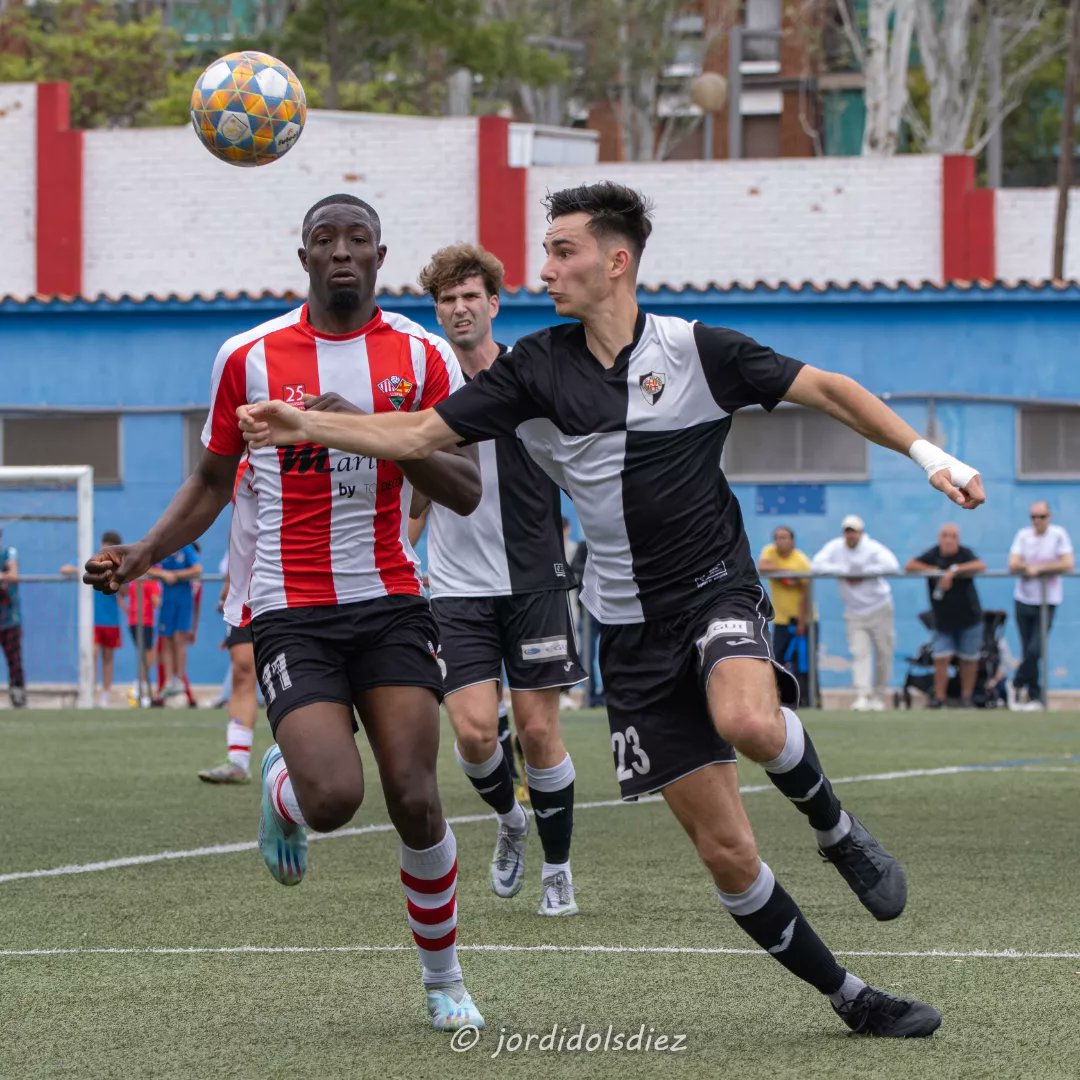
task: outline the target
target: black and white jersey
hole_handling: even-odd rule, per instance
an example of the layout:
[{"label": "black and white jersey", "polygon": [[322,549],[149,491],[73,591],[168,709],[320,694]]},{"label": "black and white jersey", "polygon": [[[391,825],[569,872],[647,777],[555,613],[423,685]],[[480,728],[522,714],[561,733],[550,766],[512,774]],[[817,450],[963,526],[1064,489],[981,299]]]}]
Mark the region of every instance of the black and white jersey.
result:
[{"label": "black and white jersey", "polygon": [[531,592],[567,589],[571,583],[564,553],[559,489],[531,458],[518,438],[511,434],[482,443],[477,449],[483,489],[479,507],[465,518],[434,502],[428,520],[428,576],[432,598],[503,596]]},{"label": "black and white jersey", "polygon": [[447,424],[467,440],[485,440],[516,433],[532,457],[574,501],[589,550],[581,601],[604,624],[626,624],[670,616],[757,576],[738,504],[718,465],[734,410],[754,403],[772,410],[787,391],[802,365],[739,333],[677,318],[640,314],[633,341],[607,370],[590,354],[581,324],[558,325],[525,337],[471,383],[435,407]]}]

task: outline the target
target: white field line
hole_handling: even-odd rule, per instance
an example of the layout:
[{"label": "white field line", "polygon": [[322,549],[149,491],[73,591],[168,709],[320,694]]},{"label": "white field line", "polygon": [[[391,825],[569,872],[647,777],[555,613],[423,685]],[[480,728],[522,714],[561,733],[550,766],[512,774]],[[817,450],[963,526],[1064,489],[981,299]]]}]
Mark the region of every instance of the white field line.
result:
[{"label": "white field line", "polygon": [[[228,844],[220,844],[181,850],[169,850],[143,855],[129,856],[89,863],[0,874],[0,884],[21,880],[89,873],[176,860],[238,853],[254,850],[258,847],[253,840]],[[834,785],[867,782],[880,782],[970,773],[1014,771],[1019,765],[1009,763],[1000,765],[966,765],[864,774],[836,778],[830,781]],[[367,825],[343,828],[327,834],[309,833],[310,841],[327,840],[395,831],[391,823],[374,823]],[[496,820],[493,814],[475,814],[447,818],[448,823],[453,826]],[[575,803],[575,811],[626,806],[621,799]],[[771,784],[741,785],[740,792],[745,795],[775,790]],[[660,795],[642,797],[637,804],[663,801]]]},{"label": "white field line", "polygon": [[[415,945],[392,944],[387,945],[183,947],[85,947],[38,949],[0,949],[0,957],[56,957],[102,955],[275,955],[415,952]],[[747,956],[765,957],[769,955],[760,949],[716,947],[648,947],[589,945],[525,945],[489,944],[485,945],[457,945],[459,952],[591,954],[641,954]],[[1041,960],[1079,960],[1080,952],[1027,952],[1012,950],[933,950],[839,950],[834,954],[839,957],[882,958]]]}]

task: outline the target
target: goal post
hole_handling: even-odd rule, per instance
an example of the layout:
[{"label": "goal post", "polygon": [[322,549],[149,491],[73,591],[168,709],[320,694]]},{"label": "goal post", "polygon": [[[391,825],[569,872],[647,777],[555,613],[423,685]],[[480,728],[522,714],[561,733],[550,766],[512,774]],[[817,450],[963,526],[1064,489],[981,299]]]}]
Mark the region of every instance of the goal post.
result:
[{"label": "goal post", "polygon": [[[0,466],[0,488],[75,487],[75,514],[59,514],[37,515],[30,506],[27,513],[6,513],[2,515],[4,521],[64,520],[74,521],[76,528],[76,549],[77,565],[81,568],[94,552],[93,512],[94,498],[94,471],[91,465],[46,465]],[[94,703],[95,674],[93,648],[93,597],[90,589],[80,585],[77,589],[76,615],[77,667],[77,707],[90,709]],[[20,579],[25,575],[20,564]]]}]

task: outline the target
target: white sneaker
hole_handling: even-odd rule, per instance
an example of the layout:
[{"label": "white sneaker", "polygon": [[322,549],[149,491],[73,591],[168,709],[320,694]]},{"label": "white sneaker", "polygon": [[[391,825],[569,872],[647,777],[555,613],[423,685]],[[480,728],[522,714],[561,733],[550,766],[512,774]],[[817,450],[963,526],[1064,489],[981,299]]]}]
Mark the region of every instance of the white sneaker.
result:
[{"label": "white sneaker", "polygon": [[1006,679],[1005,684],[1006,700],[1008,709],[1014,711],[1018,709],[1019,705],[1018,695],[1015,686],[1010,680]]},{"label": "white sneaker", "polygon": [[864,712],[869,711],[873,708],[870,698],[863,695],[858,695],[850,708],[854,711]]},{"label": "white sneaker", "polygon": [[1018,711],[1033,712],[1045,711],[1045,704],[1039,700],[1030,700],[1022,704],[1017,706]]},{"label": "white sneaker", "polygon": [[869,700],[868,707],[869,711],[881,712],[885,710],[885,702],[879,697],[875,696]]},{"label": "white sneaker", "polygon": [[105,690],[98,693],[97,704],[99,708],[108,708],[110,704],[109,695]]}]

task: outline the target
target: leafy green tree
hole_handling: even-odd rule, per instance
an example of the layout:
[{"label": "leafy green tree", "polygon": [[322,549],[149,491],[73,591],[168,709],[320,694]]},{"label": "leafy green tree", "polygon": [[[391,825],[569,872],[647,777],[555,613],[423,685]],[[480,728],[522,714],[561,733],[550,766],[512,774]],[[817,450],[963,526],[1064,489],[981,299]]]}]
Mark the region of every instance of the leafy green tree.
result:
[{"label": "leafy green tree", "polygon": [[152,102],[168,90],[175,63],[176,35],[162,26],[159,16],[134,17],[113,2],[62,0],[28,7],[18,5],[7,8],[0,18],[0,80],[67,81],[71,86],[72,123],[78,127],[132,126],[149,121]]},{"label": "leafy green tree", "polygon": [[461,69],[471,72],[484,86],[516,71],[535,82],[549,82],[563,76],[566,67],[546,52],[527,44],[527,28],[515,21],[487,19],[483,0],[309,0],[287,19],[279,41],[282,54],[295,59],[295,69],[305,85],[312,84],[314,102],[329,108],[376,108],[380,111],[438,113],[445,109],[448,77]]}]

